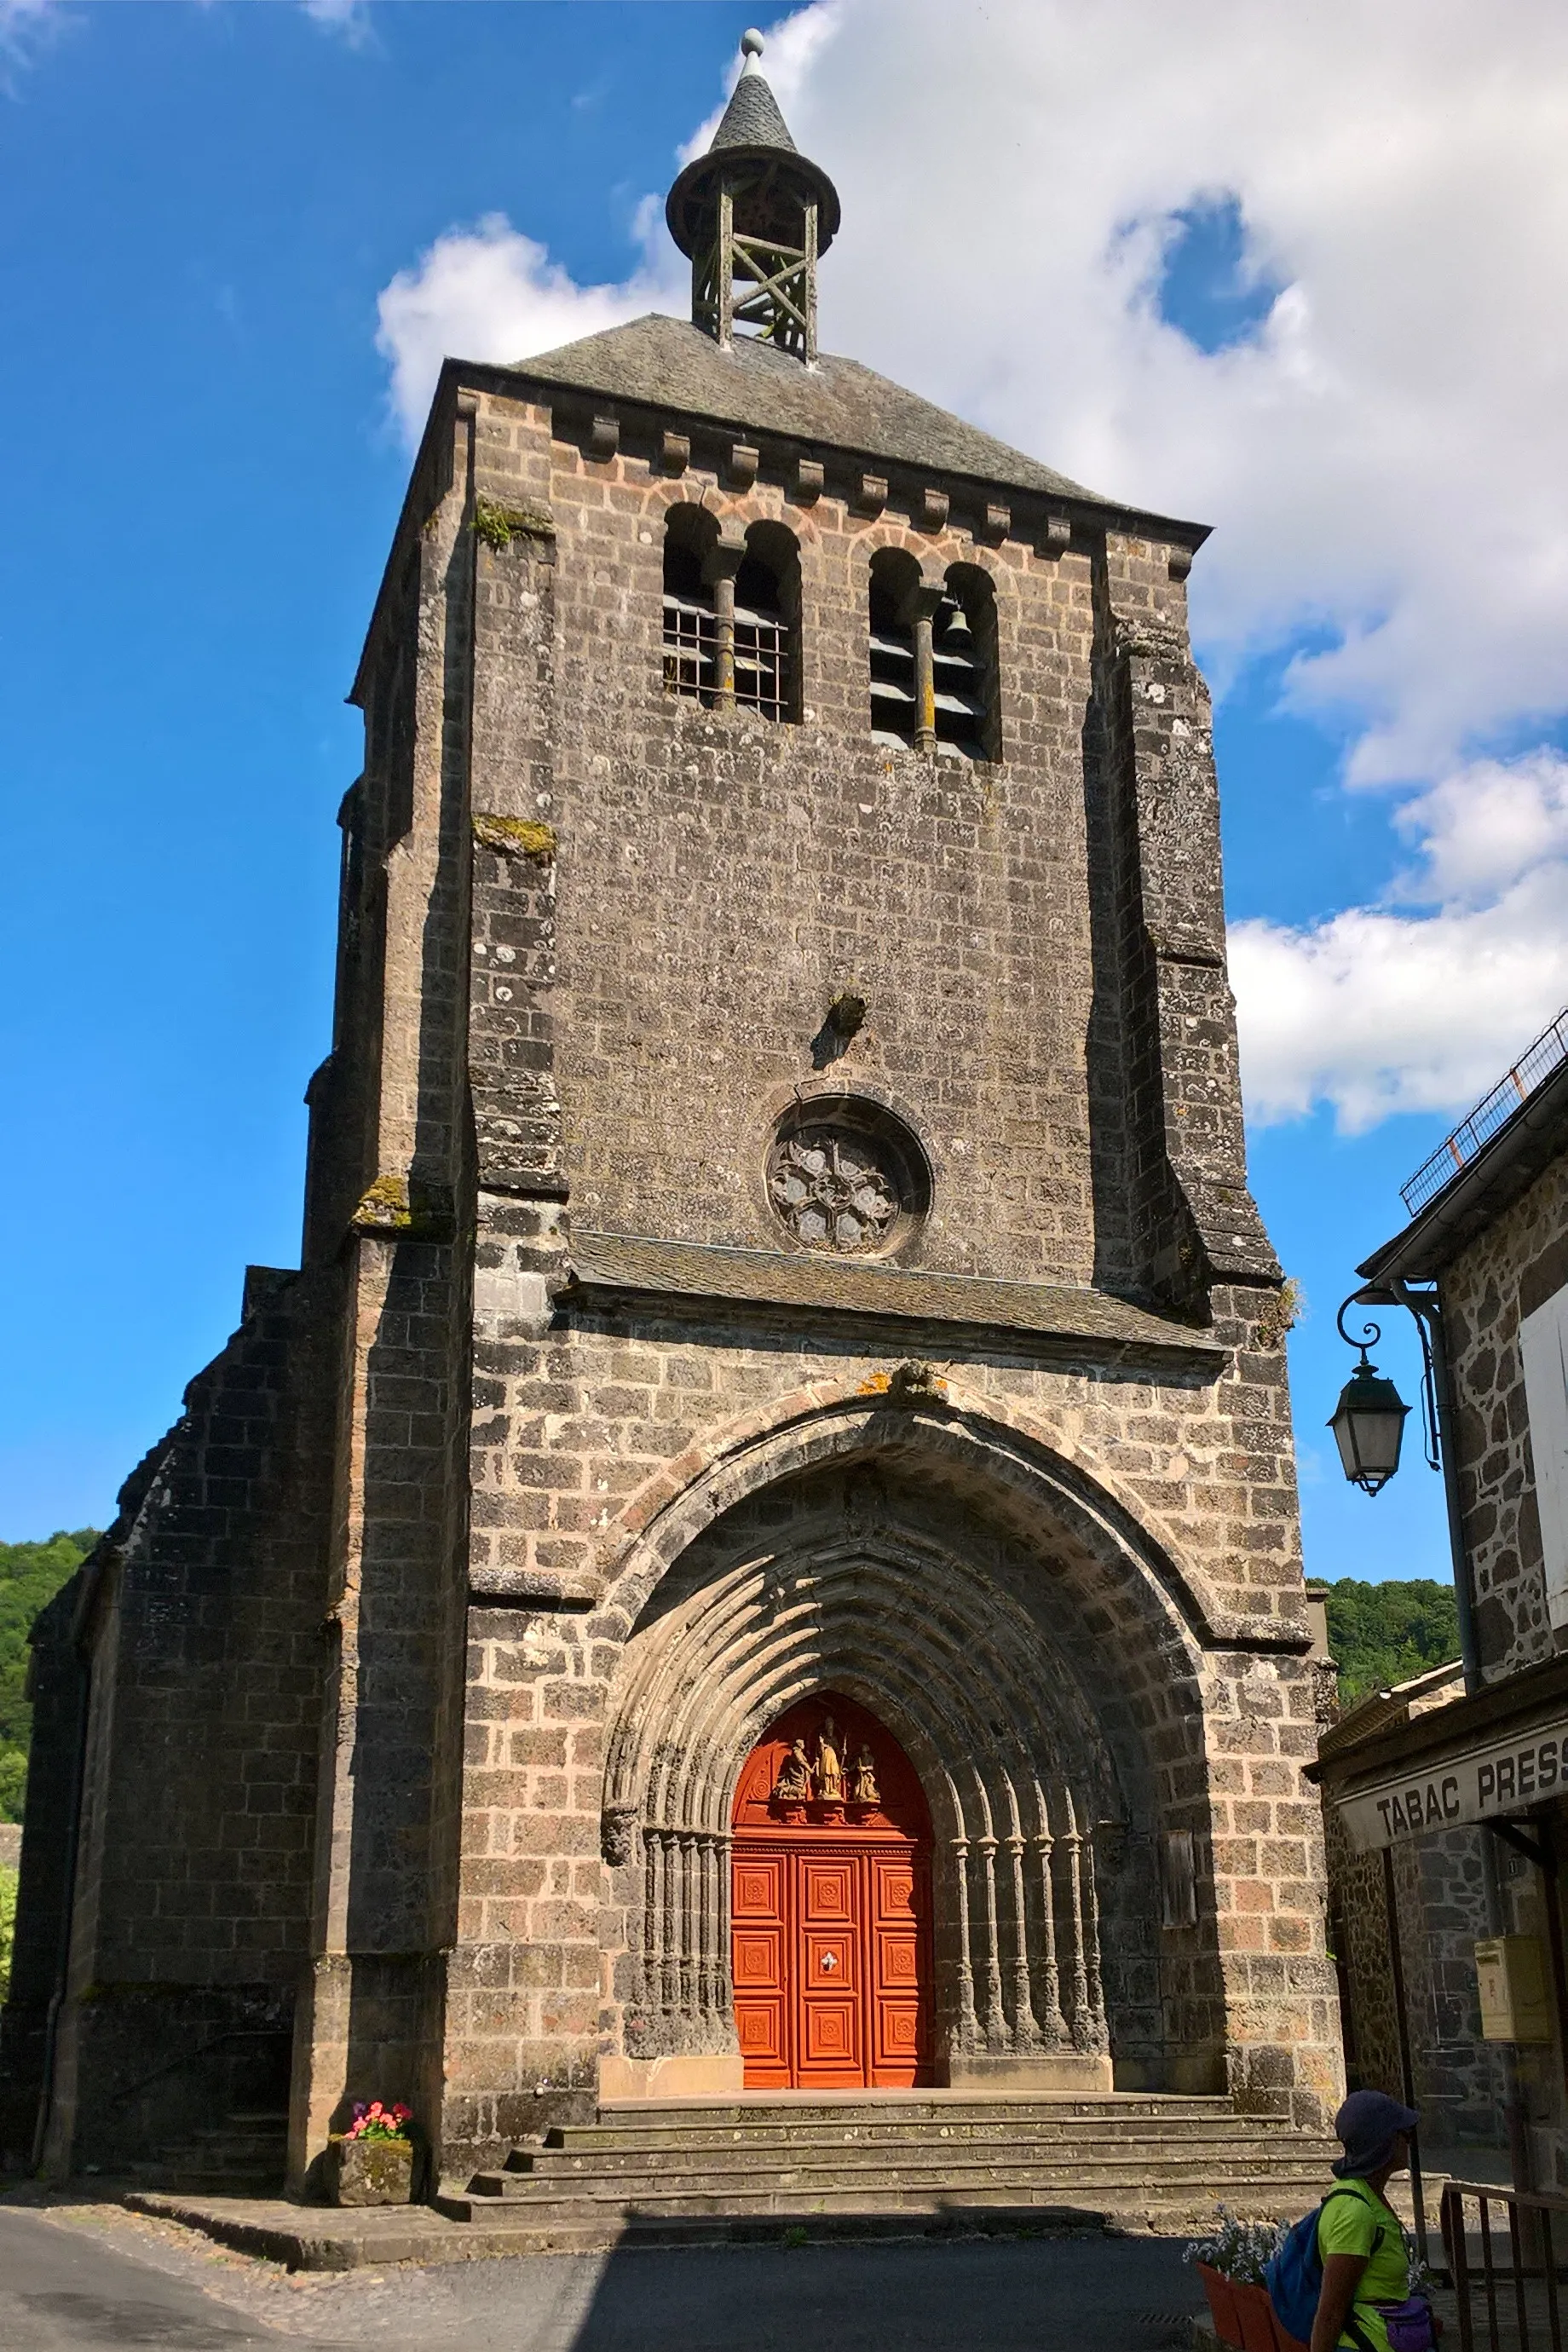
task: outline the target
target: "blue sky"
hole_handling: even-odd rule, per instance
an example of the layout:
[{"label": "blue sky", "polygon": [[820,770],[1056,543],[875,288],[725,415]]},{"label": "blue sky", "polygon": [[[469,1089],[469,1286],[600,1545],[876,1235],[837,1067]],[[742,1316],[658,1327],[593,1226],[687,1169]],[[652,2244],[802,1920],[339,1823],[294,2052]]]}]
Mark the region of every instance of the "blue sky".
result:
[{"label": "blue sky", "polygon": [[[328,1038],[338,799],[357,771],[358,718],[342,705],[398,504],[432,348],[518,357],[558,315],[579,324],[671,300],[672,270],[645,207],[715,104],[748,11],[729,6],[253,0],[0,4],[0,300],[5,323],[0,425],[15,455],[0,559],[0,816],[5,845],[0,1032],[10,1115],[0,1370],[0,1539],[107,1519],[116,1487],[236,1321],[244,1264],[296,1262],[306,1081]],[[825,336],[1100,487],[1217,522],[1194,577],[1194,625],[1215,679],[1231,910],[1261,1119],[1252,1139],[1255,1189],[1310,1310],[1292,1345],[1311,1573],[1445,1573],[1439,1483],[1416,1460],[1373,1505],[1342,1488],[1321,1433],[1347,1365],[1332,1318],[1358,1257],[1403,1222],[1396,1185],[1568,992],[1552,918],[1563,677],[1510,669],[1519,638],[1547,644],[1554,612],[1504,610],[1489,661],[1434,597],[1424,499],[1493,494],[1486,384],[1461,383],[1413,410],[1396,351],[1363,398],[1373,457],[1320,391],[1303,425],[1302,368],[1379,345],[1378,236],[1423,336],[1397,184],[1369,227],[1295,195],[1270,159],[1324,137],[1331,88],[1279,58],[1283,126],[1260,122],[1257,155],[1194,94],[1166,166],[1126,119],[1140,71],[1183,113],[1145,0],[1114,0],[1088,31],[1070,9],[837,4],[785,25],[769,54],[795,133],[841,182],[847,232],[824,270]],[[1022,187],[1052,279],[1021,307],[1017,277],[976,278],[991,172],[997,203]],[[1072,125],[1099,104],[1100,178],[995,116],[1040,72]],[[932,88],[978,139],[963,182],[921,166],[921,91]],[[1556,507],[1538,496],[1506,517],[1513,570],[1556,561]],[[1471,67],[1458,37],[1399,88],[1436,121]],[[1510,850],[1479,898],[1461,878],[1480,813]],[[1380,1357],[1414,1397],[1415,1347],[1401,1331]],[[1194,24],[1221,42],[1224,11],[1194,0]],[[1471,419],[1470,472],[1457,459],[1452,416]],[[1515,383],[1509,429],[1534,462]],[[1499,176],[1481,140],[1476,184]]]}]

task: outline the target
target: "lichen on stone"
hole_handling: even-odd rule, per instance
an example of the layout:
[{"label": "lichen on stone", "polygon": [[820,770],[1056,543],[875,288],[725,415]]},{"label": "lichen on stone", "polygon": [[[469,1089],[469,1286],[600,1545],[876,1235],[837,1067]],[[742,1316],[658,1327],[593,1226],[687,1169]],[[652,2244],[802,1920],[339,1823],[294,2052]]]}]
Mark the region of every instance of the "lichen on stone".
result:
[{"label": "lichen on stone", "polygon": [[471,819],[474,839],[480,845],[508,856],[522,856],[543,862],[554,856],[558,842],[554,828],[542,822],[477,812]]}]

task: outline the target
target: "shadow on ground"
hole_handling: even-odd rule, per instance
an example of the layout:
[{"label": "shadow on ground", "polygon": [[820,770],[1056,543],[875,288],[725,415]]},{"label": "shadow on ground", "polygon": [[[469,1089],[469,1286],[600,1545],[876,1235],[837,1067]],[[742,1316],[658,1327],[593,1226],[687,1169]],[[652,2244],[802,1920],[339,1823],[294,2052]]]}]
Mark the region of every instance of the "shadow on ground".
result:
[{"label": "shadow on ground", "polygon": [[1158,2352],[1190,2342],[1188,2318],[1203,2301],[1176,2241],[1098,2234],[844,2243],[621,2249],[593,2254],[538,2254],[289,2275],[274,2264],[221,2251],[170,2223],[149,2224],[110,2206],[31,2210],[0,2206],[0,2274],[5,2352],[110,2352],[110,2347],[166,2346],[174,2352],[247,2352],[265,2346],[310,2352],[380,2338],[421,2352],[461,2346],[464,2352]]}]

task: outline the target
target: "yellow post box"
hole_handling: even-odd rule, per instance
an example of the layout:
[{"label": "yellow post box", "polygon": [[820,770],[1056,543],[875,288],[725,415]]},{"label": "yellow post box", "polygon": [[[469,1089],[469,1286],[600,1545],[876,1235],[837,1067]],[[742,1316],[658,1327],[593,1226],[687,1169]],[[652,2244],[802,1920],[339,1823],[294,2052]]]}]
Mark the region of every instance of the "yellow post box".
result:
[{"label": "yellow post box", "polygon": [[1521,2043],[1547,2043],[1552,2040],[1552,2011],[1545,1956],[1539,1937],[1515,1935],[1477,1941],[1475,1948],[1483,2041]]}]

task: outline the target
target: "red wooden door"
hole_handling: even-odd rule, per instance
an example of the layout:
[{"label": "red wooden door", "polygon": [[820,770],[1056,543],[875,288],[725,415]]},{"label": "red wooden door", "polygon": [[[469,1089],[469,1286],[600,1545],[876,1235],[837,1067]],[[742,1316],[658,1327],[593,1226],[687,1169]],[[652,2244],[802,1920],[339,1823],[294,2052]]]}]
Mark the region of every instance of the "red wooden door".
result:
[{"label": "red wooden door", "polygon": [[748,2084],[787,2086],[790,2041],[785,2014],[787,1976],[785,1948],[790,1908],[787,1885],[789,1861],[784,1853],[736,1853],[732,1869],[732,1964],[735,2020]]},{"label": "red wooden door", "polygon": [[877,2039],[872,2053],[873,2079],[879,2082],[916,2084],[925,2052],[927,1986],[921,1962],[929,1942],[929,1867],[921,1857],[875,1853],[868,1856],[873,2003],[871,2008]]},{"label": "red wooden door", "polygon": [[796,1905],[793,1977],[795,2045],[792,2079],[803,2087],[852,2088],[865,2085],[865,1912],[862,1857],[857,1854],[828,1855],[806,1852],[790,1855]]},{"label": "red wooden door", "polygon": [[[735,2021],[748,2088],[912,2087],[930,2080],[931,2007],[930,1830],[922,1791],[901,1750],[873,1717],[834,1694],[797,1705],[774,1725],[742,1768],[732,1815],[732,1959]],[[834,1764],[825,1774],[816,1763],[826,1737]]]}]

